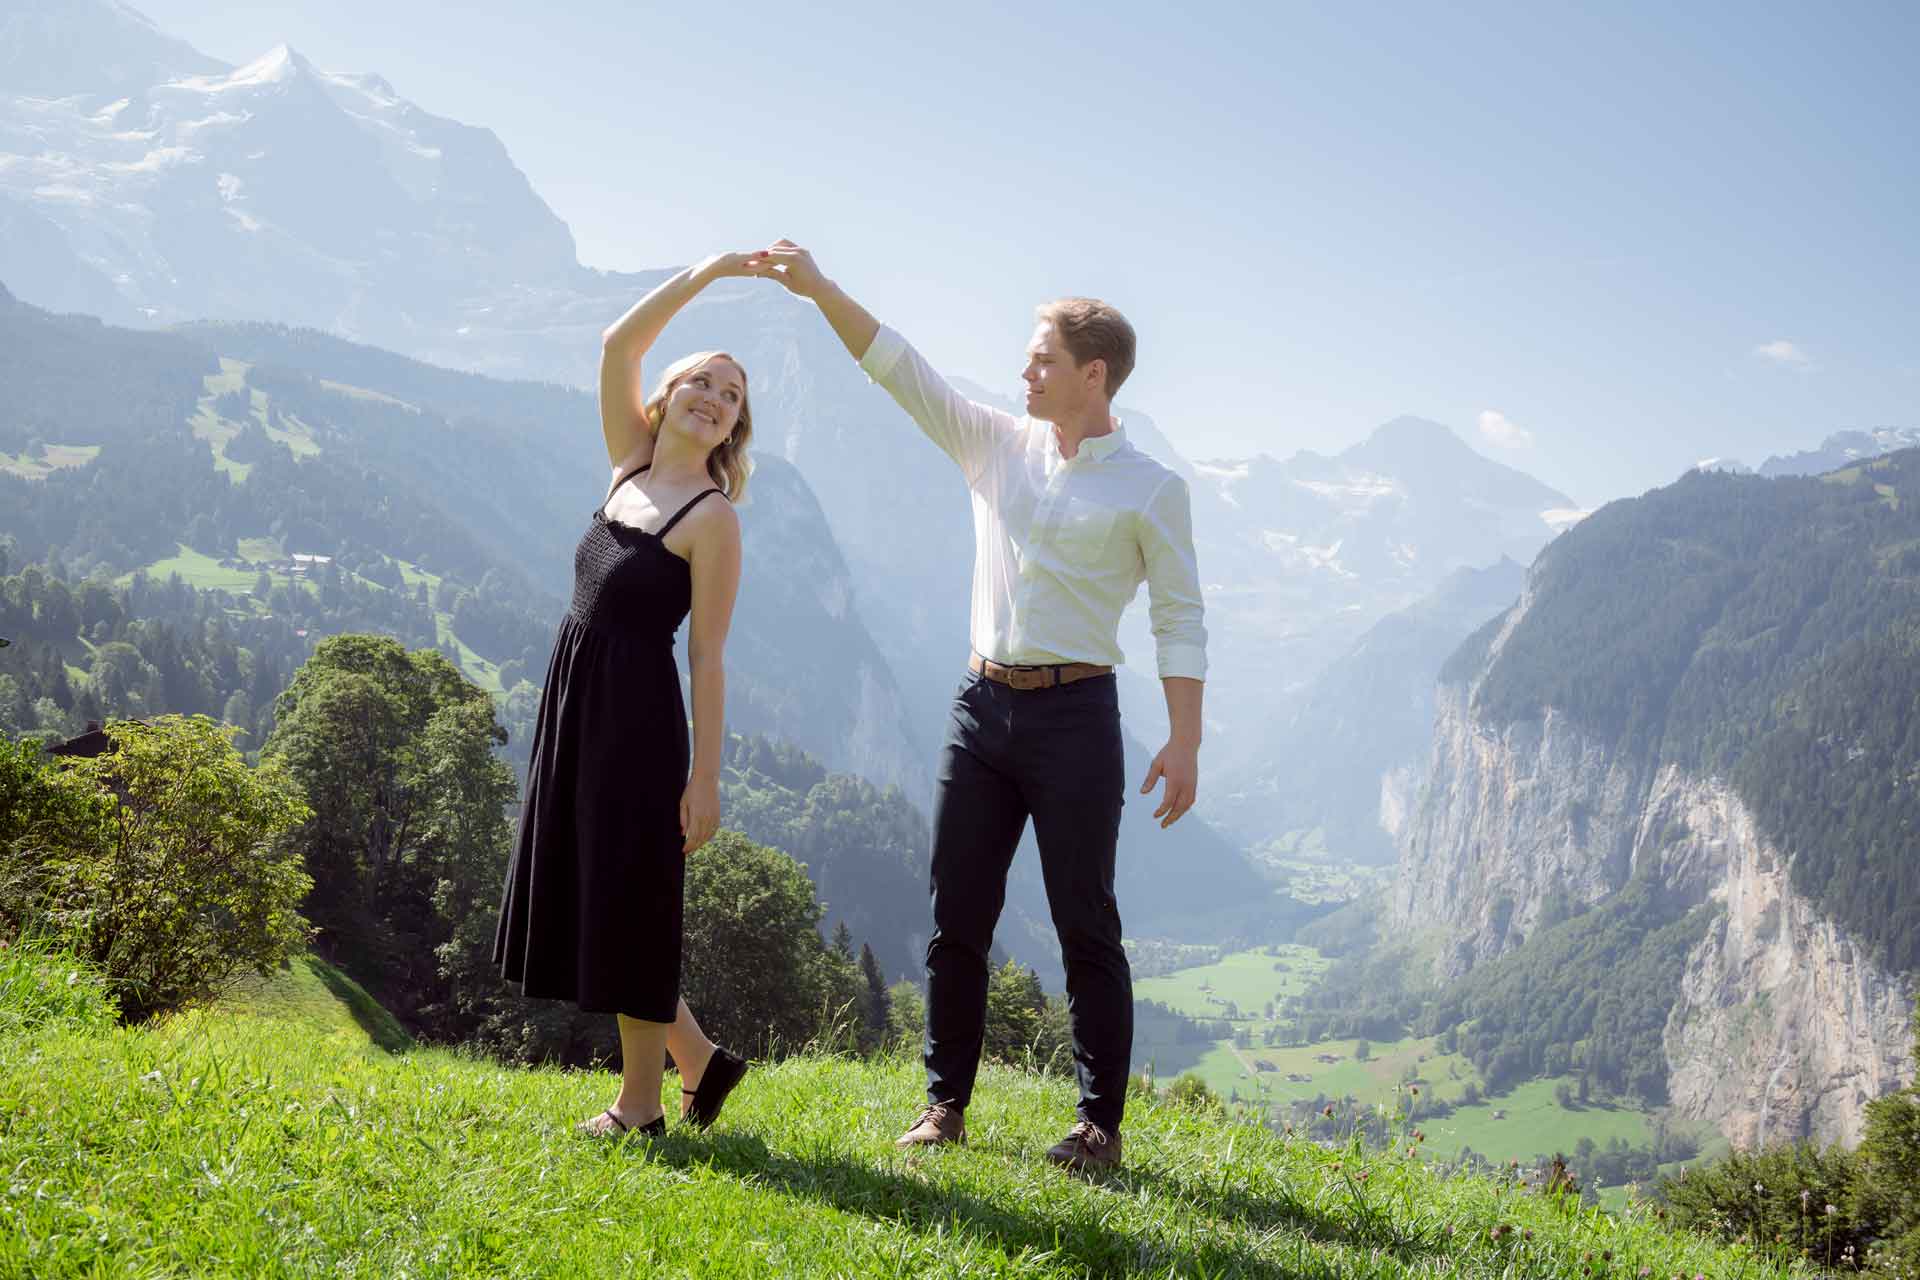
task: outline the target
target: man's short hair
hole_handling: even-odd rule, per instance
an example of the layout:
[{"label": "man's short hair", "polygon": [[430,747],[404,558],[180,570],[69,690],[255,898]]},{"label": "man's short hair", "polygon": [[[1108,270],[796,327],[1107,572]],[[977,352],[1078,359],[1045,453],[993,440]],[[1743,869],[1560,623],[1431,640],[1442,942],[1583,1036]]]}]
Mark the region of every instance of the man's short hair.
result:
[{"label": "man's short hair", "polygon": [[1113,399],[1134,368],[1136,355],[1136,338],[1134,328],[1117,309],[1095,298],[1066,297],[1044,304],[1037,309],[1037,320],[1051,324],[1078,365],[1083,366],[1093,359],[1105,361],[1105,390],[1109,400]]}]

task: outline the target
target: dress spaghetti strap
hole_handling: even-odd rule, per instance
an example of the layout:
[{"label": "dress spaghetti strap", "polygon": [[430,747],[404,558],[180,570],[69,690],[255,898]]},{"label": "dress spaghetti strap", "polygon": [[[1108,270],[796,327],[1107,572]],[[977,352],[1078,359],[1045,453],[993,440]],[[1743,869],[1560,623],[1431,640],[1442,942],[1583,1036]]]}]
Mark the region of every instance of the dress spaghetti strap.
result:
[{"label": "dress spaghetti strap", "polygon": [[630,471],[621,475],[610,488],[598,509],[603,516],[605,507],[621,486],[634,477],[650,469],[651,461],[641,464]]},{"label": "dress spaghetti strap", "polygon": [[712,494],[717,494],[723,492],[718,488],[710,488],[703,491],[690,500],[672,516],[666,524],[656,532],[655,537],[663,541],[675,526],[692,508],[706,497]]}]

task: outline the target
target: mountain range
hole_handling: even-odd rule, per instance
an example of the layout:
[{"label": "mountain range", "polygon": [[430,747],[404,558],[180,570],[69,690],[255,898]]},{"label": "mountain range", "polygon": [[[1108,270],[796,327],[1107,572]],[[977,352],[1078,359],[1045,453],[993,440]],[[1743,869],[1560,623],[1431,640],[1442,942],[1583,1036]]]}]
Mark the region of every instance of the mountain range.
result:
[{"label": "mountain range", "polygon": [[[571,235],[490,131],[431,114],[376,75],[330,73],[283,45],[238,68],[200,54],[116,0],[18,0],[0,20],[0,276],[25,302],[174,331],[238,364],[246,391],[324,421],[347,414],[335,382],[398,404],[349,414],[367,427],[327,445],[425,496],[453,520],[468,490],[491,496],[463,530],[531,614],[559,598],[578,497],[602,484],[587,396],[602,327],[665,274],[600,272],[579,264]],[[1189,480],[1209,617],[1212,670],[1201,816],[1221,818],[1244,844],[1323,824],[1356,856],[1382,852],[1367,821],[1408,777],[1405,745],[1438,649],[1496,595],[1505,559],[1522,566],[1584,515],[1566,495],[1479,454],[1443,424],[1400,417],[1343,452],[1189,462],[1180,452],[1181,424],[1122,407],[1130,436]],[[832,767],[920,788],[963,660],[971,538],[963,486],[950,465],[860,373],[810,307],[752,281],[711,288],[668,327],[662,349],[728,348],[752,374],[762,460],[757,571],[787,579],[744,604],[737,645],[750,681],[736,691],[746,728],[791,737]],[[1139,768],[1165,726],[1141,601],[1123,622],[1122,698]],[[845,644],[845,676],[797,681],[781,631],[802,616],[812,645]],[[1204,857],[1141,828],[1137,858],[1223,864],[1224,838],[1193,823]],[[1344,728],[1373,729],[1358,756],[1314,751],[1314,738]],[[412,421],[471,444],[439,454],[407,441]],[[1809,467],[1885,441],[1875,437],[1830,452],[1777,465]],[[1391,677],[1364,675],[1394,649],[1389,632],[1409,645]],[[1382,694],[1378,712],[1341,701],[1363,685]],[[84,450],[104,439],[84,433],[45,439]],[[199,438],[243,431],[216,413]],[[1314,785],[1339,756],[1340,784]]]},{"label": "mountain range", "polygon": [[[202,56],[115,0],[33,0],[6,21],[9,55],[0,110],[0,275],[25,301],[143,323],[190,324],[209,316],[228,329],[223,350],[238,353],[236,323],[256,321],[317,329],[441,366],[584,386],[592,379],[599,329],[664,273],[603,273],[580,266],[567,227],[537,195],[492,133],[438,117],[408,102],[379,76],[330,74],[284,46],[238,68]],[[1296,691],[1383,615],[1412,603],[1457,567],[1528,558],[1573,514],[1567,498],[1475,453],[1443,426],[1403,418],[1343,454],[1191,465],[1147,415],[1126,407],[1121,416],[1138,442],[1189,479],[1209,610],[1216,695],[1209,708],[1209,773],[1240,782],[1285,764],[1260,757],[1264,731]],[[963,662],[971,538],[964,489],[950,465],[857,370],[811,308],[753,281],[711,288],[661,338],[664,349],[728,348],[753,374],[760,453],[789,460],[806,480],[845,560],[850,588],[911,712],[915,753],[923,763],[937,746],[945,698]],[[1156,743],[1165,723],[1142,607],[1122,629],[1130,663],[1122,701],[1136,739]],[[557,524],[527,540],[552,545]]]}]

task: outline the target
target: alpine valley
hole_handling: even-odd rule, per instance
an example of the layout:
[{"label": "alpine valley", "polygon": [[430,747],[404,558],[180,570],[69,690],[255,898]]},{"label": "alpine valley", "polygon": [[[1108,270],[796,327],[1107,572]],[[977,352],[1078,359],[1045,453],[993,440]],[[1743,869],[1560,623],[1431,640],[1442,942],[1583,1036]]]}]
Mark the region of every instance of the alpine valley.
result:
[{"label": "alpine valley", "polygon": [[[1189,483],[1211,640],[1202,800],[1193,817],[1163,832],[1131,794],[1122,828],[1119,895],[1147,982],[1217,964],[1165,1021],[1209,1044],[1226,1081],[1305,1106],[1309,1064],[1340,1056],[1286,1035],[1397,1043],[1386,1090],[1446,1063],[1457,1101],[1549,1081],[1744,1146],[1797,1136],[1855,1139],[1862,1105],[1913,1078],[1908,1017],[1920,964],[1920,434],[1901,426],[1843,432],[1755,472],[1723,462],[1597,511],[1475,450],[1443,423],[1400,416],[1344,451],[1189,460],[1178,423],[1121,407],[1128,437]],[[101,716],[200,711],[237,725],[256,749],[273,726],[273,700],[324,634],[373,630],[443,652],[492,695],[520,766],[577,535],[609,480],[591,393],[602,329],[668,273],[594,270],[492,131],[428,113],[378,75],[328,72],[284,45],[240,67],[204,56],[117,0],[14,0],[0,17],[0,612],[16,643],[0,664],[0,730],[58,738]],[[742,595],[729,647],[729,810],[750,835],[804,857],[834,923],[859,932],[892,978],[911,971],[924,940],[925,812],[948,700],[965,661],[972,538],[965,484],[803,304],[762,283],[716,285],[673,321],[661,350],[728,349],[751,372],[757,436]],[[1166,731],[1143,598],[1123,621],[1121,693],[1134,780]],[[1034,858],[1018,860],[999,945],[1058,988],[1058,952]],[[1300,890],[1301,865],[1363,875],[1327,896]],[[1245,999],[1216,991],[1236,964],[1260,975]],[[1297,936],[1318,952],[1296,964],[1279,950]]]}]

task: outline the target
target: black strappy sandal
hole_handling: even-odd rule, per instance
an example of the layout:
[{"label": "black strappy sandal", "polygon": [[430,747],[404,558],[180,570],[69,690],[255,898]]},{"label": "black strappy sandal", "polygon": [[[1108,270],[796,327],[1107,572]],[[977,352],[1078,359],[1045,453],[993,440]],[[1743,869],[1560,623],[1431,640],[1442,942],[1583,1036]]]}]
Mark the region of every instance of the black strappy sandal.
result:
[{"label": "black strappy sandal", "polygon": [[690,1096],[692,1100],[682,1117],[682,1122],[703,1129],[710,1127],[718,1117],[727,1098],[749,1069],[747,1061],[723,1048],[716,1047],[697,1087],[682,1090],[683,1096]]},{"label": "black strappy sandal", "polygon": [[631,1131],[648,1138],[662,1136],[666,1133],[666,1123],[664,1114],[645,1125],[636,1127],[628,1125],[610,1107],[601,1113],[611,1122],[612,1128],[595,1131],[588,1127],[592,1121],[583,1121],[578,1127],[583,1134],[592,1137],[623,1137]]}]

